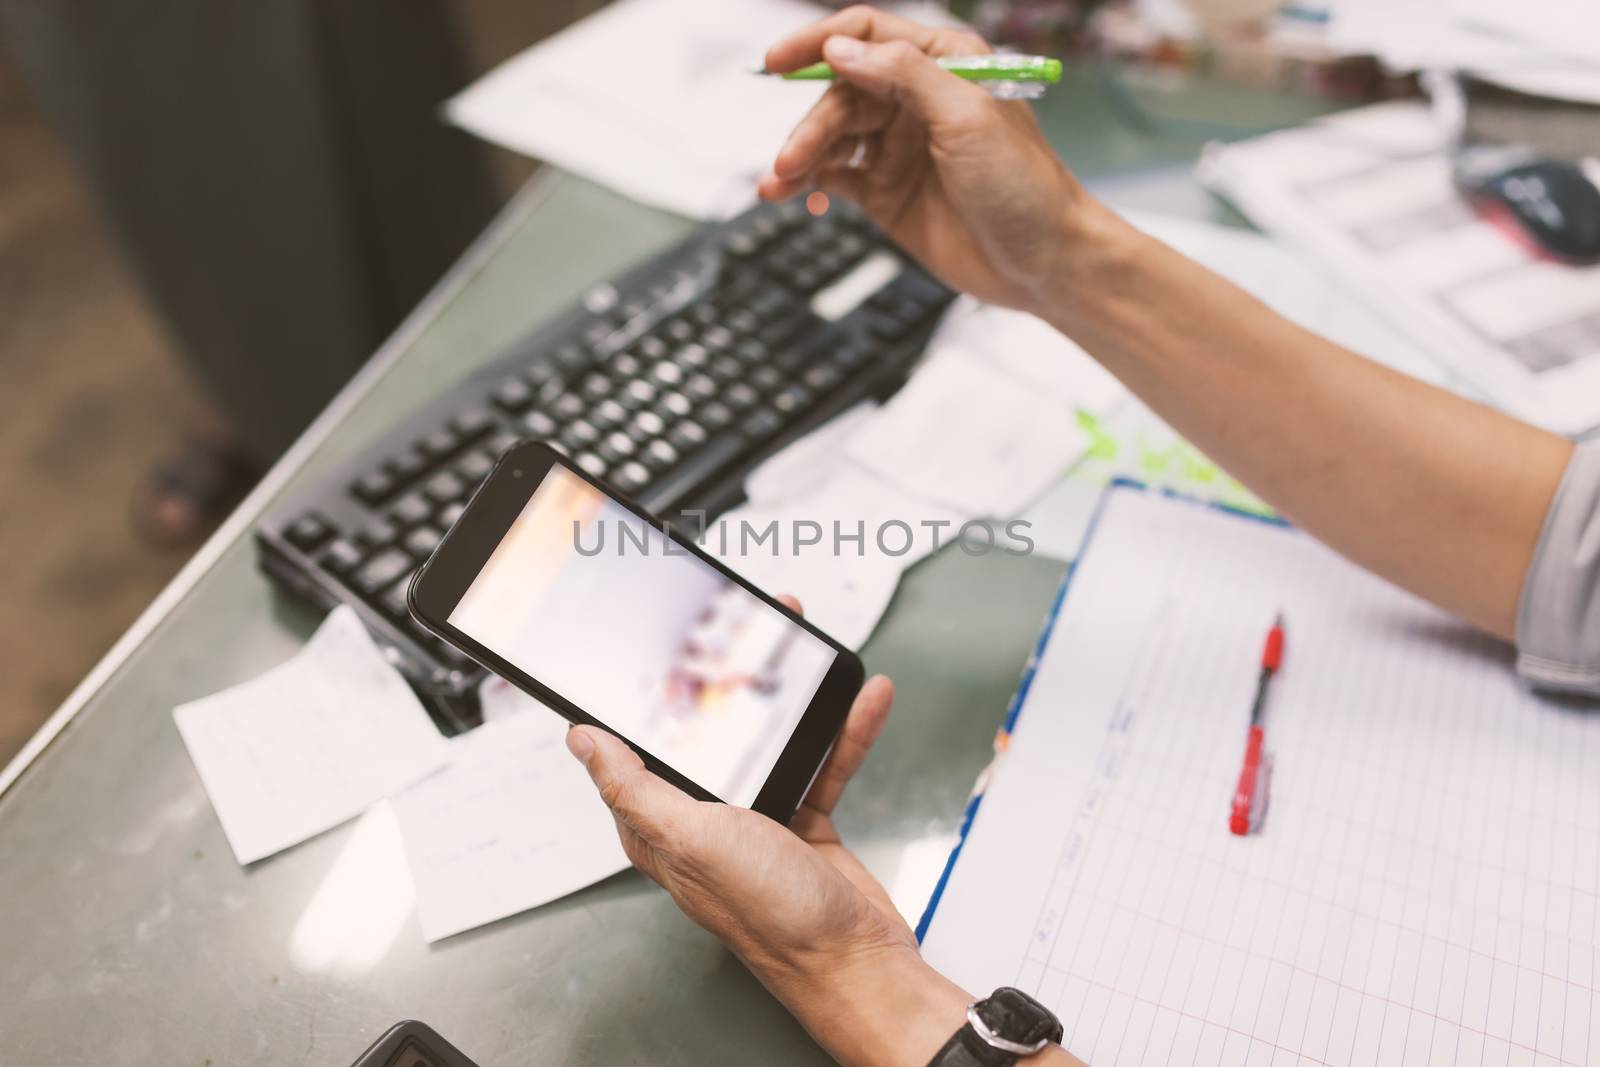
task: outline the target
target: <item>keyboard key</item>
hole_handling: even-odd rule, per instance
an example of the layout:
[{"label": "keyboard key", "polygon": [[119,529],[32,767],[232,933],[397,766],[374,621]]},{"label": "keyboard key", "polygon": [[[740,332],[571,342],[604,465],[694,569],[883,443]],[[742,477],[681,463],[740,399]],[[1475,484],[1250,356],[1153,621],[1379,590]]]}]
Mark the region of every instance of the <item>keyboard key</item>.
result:
[{"label": "keyboard key", "polygon": [[599,441],[601,433],[594,425],[586,420],[575,420],[561,435],[560,439],[562,443],[575,450],[580,450],[588,447]]},{"label": "keyboard key", "polygon": [[590,360],[590,356],[581,345],[569,342],[558,347],[552,354],[553,361],[561,368],[568,373],[579,369],[587,365]]},{"label": "keyboard key", "polygon": [[318,559],[322,566],[335,574],[343,574],[356,567],[365,556],[352,542],[340,537],[331,543]]},{"label": "keyboard key", "polygon": [[493,461],[481,451],[468,452],[455,466],[456,473],[469,488],[475,488],[488,474],[493,466]]},{"label": "keyboard key", "polygon": [[779,414],[787,418],[800,414],[813,398],[809,389],[800,385],[793,385],[776,395],[772,401],[772,408]]},{"label": "keyboard key", "polygon": [[406,601],[406,595],[412,575],[408,574],[382,592],[378,599],[379,605],[384,612],[393,618],[409,623],[411,619]]},{"label": "keyboard key", "polygon": [[321,515],[309,512],[302,515],[284,529],[284,536],[289,542],[304,551],[312,551],[333,536],[333,528]]},{"label": "keyboard key", "polygon": [[657,394],[656,388],[646,381],[636,380],[628,383],[624,390],[621,398],[624,405],[634,408],[644,407],[654,401]]},{"label": "keyboard key", "polygon": [[553,402],[550,409],[553,416],[559,421],[565,422],[584,414],[586,410],[586,406],[581,396],[576,393],[567,392],[563,394]]},{"label": "keyboard key", "polygon": [[623,423],[629,416],[629,410],[613,398],[604,401],[595,408],[592,417],[594,423],[603,430],[613,428]]},{"label": "keyboard key", "polygon": [[438,523],[447,530],[456,523],[464,512],[466,507],[465,503],[457,502],[445,507],[438,516]]},{"label": "keyboard key", "polygon": [[520,440],[516,435],[504,431],[500,431],[490,436],[482,445],[482,450],[496,459]]},{"label": "keyboard key", "polygon": [[616,432],[609,435],[598,450],[598,455],[609,464],[615,464],[632,455],[637,447],[634,442],[626,433]]},{"label": "keyboard key", "polygon": [[580,452],[574,458],[574,463],[580,468],[594,477],[603,478],[609,468],[607,463],[598,456],[591,452]]},{"label": "keyboard key", "polygon": [[530,364],[524,373],[525,378],[529,381],[536,391],[540,391],[546,386],[560,379],[560,370],[557,364],[546,357],[540,357]]},{"label": "keyboard key", "polygon": [[749,376],[749,384],[765,393],[773,393],[784,386],[785,378],[777,369],[771,366],[763,366],[755,369]]},{"label": "keyboard key", "polygon": [[710,326],[702,333],[701,342],[709,350],[718,352],[728,350],[733,344],[735,339],[731,329],[719,323]]},{"label": "keyboard key", "polygon": [[760,340],[754,338],[750,338],[739,342],[735,349],[735,355],[746,364],[757,365],[768,361],[772,354],[770,347]]},{"label": "keyboard key", "polygon": [[709,352],[704,346],[697,343],[693,343],[682,346],[674,355],[673,362],[685,370],[697,369],[703,367],[709,360]]},{"label": "keyboard key", "polygon": [[374,520],[365,526],[357,535],[360,542],[370,548],[381,548],[393,542],[398,535],[398,531],[394,524],[385,519],[380,518]]},{"label": "keyboard key", "polygon": [[610,396],[612,389],[612,383],[605,375],[594,373],[585,377],[582,384],[581,389],[583,396],[592,402],[598,401]]},{"label": "keyboard key", "polygon": [[378,506],[397,489],[396,479],[390,474],[382,470],[376,470],[364,474],[351,485],[351,494],[369,506]]},{"label": "keyboard key", "polygon": [[657,406],[657,410],[661,412],[664,417],[673,417],[680,418],[686,416],[693,410],[693,406],[689,399],[679,392],[669,392],[662,397]]},{"label": "keyboard key", "polygon": [[612,481],[625,492],[634,493],[648,485],[651,477],[649,470],[643,465],[636,461],[628,461],[614,475]]},{"label": "keyboard key", "polygon": [[631,353],[625,352],[615,357],[610,364],[610,371],[615,378],[620,381],[630,381],[638,375],[643,368],[643,363],[639,358]]},{"label": "keyboard key", "polygon": [[432,515],[433,508],[420,492],[412,492],[401,498],[395,505],[390,514],[390,519],[400,528],[408,528],[425,521]]},{"label": "keyboard key", "polygon": [[522,420],[521,428],[527,435],[536,438],[544,438],[552,435],[558,430],[558,425],[553,417],[542,411],[533,411]]},{"label": "keyboard key", "polygon": [[739,229],[731,232],[724,237],[722,244],[724,249],[728,254],[737,258],[746,258],[756,253],[761,246],[761,240],[748,230]]},{"label": "keyboard key", "polygon": [[779,431],[785,423],[778,414],[770,410],[760,410],[751,415],[740,425],[741,432],[750,438],[758,440],[766,439]]},{"label": "keyboard key", "polygon": [[406,535],[403,543],[406,549],[419,559],[424,559],[431,554],[443,538],[443,532],[430,525],[424,525],[416,528]]},{"label": "keyboard key", "polygon": [[761,341],[774,348],[781,347],[813,323],[815,317],[808,311],[802,310],[784,316],[763,326],[758,335]]},{"label": "keyboard key", "polygon": [[510,413],[515,414],[524,410],[533,402],[535,391],[524,379],[513,377],[506,380],[494,389],[491,395],[492,401],[498,406]]},{"label": "keyboard key", "polygon": [[737,336],[747,336],[756,332],[760,326],[760,319],[754,312],[747,308],[739,308],[729,312],[724,318],[725,325]]},{"label": "keyboard key", "polygon": [[723,429],[732,423],[734,419],[733,413],[724,403],[713,401],[700,408],[696,414],[699,422],[707,428],[713,431]]},{"label": "keyboard key", "polygon": [[453,471],[445,470],[436,474],[425,483],[424,492],[439,505],[451,503],[465,496],[470,487]]},{"label": "keyboard key", "polygon": [[669,341],[681,344],[691,340],[695,335],[695,328],[691,323],[680,318],[669,322],[663,332]]},{"label": "keyboard key", "polygon": [[397,548],[391,548],[372,558],[357,570],[351,580],[354,587],[370,596],[375,595],[414,567],[414,561],[408,553]]},{"label": "keyboard key", "polygon": [[446,457],[455,451],[461,444],[459,436],[452,430],[445,428],[428,435],[419,442],[419,448],[426,455],[436,460]]},{"label": "keyboard key", "polygon": [[643,454],[643,461],[653,469],[661,470],[671,466],[678,461],[680,457],[676,448],[667,441],[656,439],[645,446]]},{"label": "keyboard key", "polygon": [[683,390],[693,401],[707,401],[718,394],[718,384],[713,378],[704,374],[696,374],[685,383]]},{"label": "keyboard key", "polygon": [[819,393],[824,393],[832,389],[839,384],[843,377],[842,373],[831,364],[818,364],[806,371],[802,379],[806,386]]},{"label": "keyboard key", "polygon": [[681,451],[686,453],[692,451],[705,443],[709,437],[706,430],[697,423],[690,420],[684,420],[673,427],[666,439]]},{"label": "keyboard key", "polygon": [[397,485],[407,482],[422,472],[426,466],[426,460],[414,450],[408,449],[387,460],[385,468],[393,475]]},{"label": "keyboard key", "polygon": [[736,383],[725,392],[722,398],[729,408],[736,412],[742,412],[750,410],[760,402],[760,396],[752,386],[747,383]]},{"label": "keyboard key", "polygon": [[459,434],[461,441],[471,441],[489,432],[495,425],[494,417],[486,408],[474,407],[458,414],[451,422],[451,426]]},{"label": "keyboard key", "polygon": [[650,335],[640,340],[637,347],[640,357],[644,360],[655,361],[665,358],[669,350],[664,340],[658,336]]},{"label": "keyboard key", "polygon": [[634,415],[630,425],[646,435],[651,436],[659,435],[665,427],[665,423],[661,416],[653,411],[648,410],[638,412]]},{"label": "keyboard key", "polygon": [[738,360],[729,356],[723,356],[716,359],[709,368],[709,373],[721,383],[727,384],[737,380],[743,376],[745,366]]},{"label": "keyboard key", "polygon": [[651,377],[663,386],[672,387],[678,385],[684,378],[683,370],[671,362],[663,362],[655,365],[651,371]]}]

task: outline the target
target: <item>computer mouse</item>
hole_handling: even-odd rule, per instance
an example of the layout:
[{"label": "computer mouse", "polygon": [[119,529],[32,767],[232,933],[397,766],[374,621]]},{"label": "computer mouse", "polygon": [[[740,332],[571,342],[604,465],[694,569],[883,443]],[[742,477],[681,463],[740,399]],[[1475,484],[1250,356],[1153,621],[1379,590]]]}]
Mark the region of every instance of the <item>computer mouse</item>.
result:
[{"label": "computer mouse", "polygon": [[1521,156],[1503,167],[1457,168],[1457,183],[1479,209],[1495,220],[1506,218],[1544,253],[1565,262],[1582,265],[1600,263],[1600,161],[1588,160],[1581,164],[1547,158]]}]

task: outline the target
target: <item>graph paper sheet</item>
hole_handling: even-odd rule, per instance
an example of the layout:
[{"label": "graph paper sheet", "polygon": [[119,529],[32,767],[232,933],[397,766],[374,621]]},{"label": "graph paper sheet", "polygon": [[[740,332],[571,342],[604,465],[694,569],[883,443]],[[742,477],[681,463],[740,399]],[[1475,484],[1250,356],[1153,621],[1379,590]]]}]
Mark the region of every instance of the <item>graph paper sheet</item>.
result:
[{"label": "graph paper sheet", "polygon": [[[1062,1017],[1068,1048],[1094,1065],[1600,1063],[1600,1009],[1595,1000],[1597,901],[1600,895],[1600,710],[1534,697],[1513,676],[1510,650],[1360,571],[1300,533],[1132,489],[1113,489],[1028,686],[1009,746],[998,760],[924,937],[926,958],[976,995],[1008,983],[1034,993]],[[1266,741],[1274,759],[1270,805],[1261,834],[1241,839],[1226,830],[1263,639],[1278,609],[1287,617],[1287,654],[1268,701]]]}]

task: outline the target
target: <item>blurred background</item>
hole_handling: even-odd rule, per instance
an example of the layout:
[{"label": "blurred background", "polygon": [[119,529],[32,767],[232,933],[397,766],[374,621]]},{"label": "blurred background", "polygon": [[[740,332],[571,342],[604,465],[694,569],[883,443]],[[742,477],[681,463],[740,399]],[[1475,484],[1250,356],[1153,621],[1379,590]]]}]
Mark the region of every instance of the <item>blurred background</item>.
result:
[{"label": "blurred background", "polygon": [[256,478],[437,279],[536,164],[447,128],[434,117],[438,103],[511,54],[599,6],[598,0],[289,4],[139,4],[6,0],[0,4],[0,491],[7,503],[0,525],[0,570],[7,593],[0,614],[0,763],[11,756],[137,616]]},{"label": "blurred background", "polygon": [[[0,521],[0,569],[7,593],[0,615],[0,761],[17,750],[305,425],[415,305],[539,164],[444,123],[440,105],[494,67],[601,6],[601,0],[281,0],[194,0],[153,5],[122,0],[0,0],[0,481],[7,505]],[[1484,48],[1507,77],[1475,89],[1467,133],[1504,143],[1544,139],[1547,151],[1592,152],[1600,97],[1592,64],[1557,69],[1535,57],[1561,36],[1559,14],[1586,0],[1529,0],[1529,47],[1506,60],[1495,7],[1478,0],[1412,0],[1400,17],[1378,0],[960,0],[946,6],[991,39],[1069,59],[1069,84],[1055,108],[1094,93],[1100,106],[1083,119],[1115,127],[1086,141],[1101,155],[1071,161],[1082,173],[1108,173],[1157,158],[1192,161],[1211,140],[1233,140],[1354,104],[1419,95],[1421,68],[1469,68]],[[1486,9],[1458,27],[1449,17],[1454,8]]]}]

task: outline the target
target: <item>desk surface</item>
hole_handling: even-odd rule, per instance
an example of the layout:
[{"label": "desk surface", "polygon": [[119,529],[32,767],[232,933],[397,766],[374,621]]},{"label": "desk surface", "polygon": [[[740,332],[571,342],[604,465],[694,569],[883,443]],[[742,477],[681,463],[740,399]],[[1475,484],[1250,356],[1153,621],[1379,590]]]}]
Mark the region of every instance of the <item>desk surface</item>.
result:
[{"label": "desk surface", "polygon": [[[273,497],[357,448],[442,383],[459,377],[593,283],[689,232],[689,222],[636,205],[577,178],[549,173],[527,189],[103,663],[58,716],[67,725],[0,798],[0,1052],[8,1065],[114,1061],[127,1064],[346,1063],[398,1018],[421,1017],[486,1066],[530,1063],[728,1063],[758,1048],[763,1062],[823,1063],[826,1057],[726,951],[682,917],[664,895],[632,871],[547,906],[427,947],[412,917],[385,923],[385,905],[402,910],[410,887],[362,856],[393,856],[392,844],[349,825],[245,870],[236,865],[170,717],[174,705],[246,679],[294,653],[317,619],[275,593],[255,568],[248,524]],[[913,569],[863,657],[899,683],[898,710],[839,813],[844,834],[876,873],[910,900],[932,887],[929,873],[942,855],[1064,567],[1048,559],[942,553]],[[1198,136],[1223,131],[1171,123],[1172,137],[1144,135],[1116,118],[1121,96],[1081,71],[1040,108],[1056,148],[1113,204],[1230,221],[1188,176]],[[1163,114],[1224,115],[1244,133],[1298,120],[1326,107],[1295,96],[1193,86],[1135,93]]]}]

